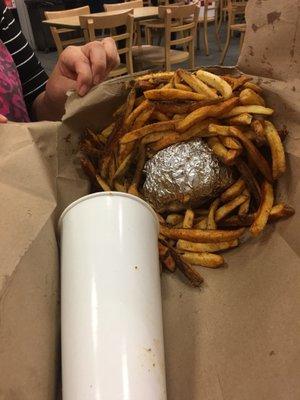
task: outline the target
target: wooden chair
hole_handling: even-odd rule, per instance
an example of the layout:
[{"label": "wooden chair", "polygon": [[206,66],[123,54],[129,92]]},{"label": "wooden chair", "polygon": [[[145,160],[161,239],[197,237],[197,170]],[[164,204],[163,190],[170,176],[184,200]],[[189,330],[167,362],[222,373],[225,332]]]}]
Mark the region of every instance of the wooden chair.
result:
[{"label": "wooden chair", "polygon": [[[50,28],[57,50],[59,56],[63,49],[69,45],[79,45],[84,43],[84,39],[80,30],[62,28],[50,27]],[[66,10],[56,11],[45,11],[44,14],[46,19],[52,19],[75,16],[79,16],[85,14],[90,14],[90,6],[84,6],[78,8]],[[69,33],[77,33],[77,37],[72,39],[64,40],[60,36]]]},{"label": "wooden chair", "polygon": [[[196,29],[199,16],[199,7],[195,4],[188,5],[185,5],[173,7],[159,7],[159,17],[163,20],[164,26],[164,46],[155,46],[151,44],[133,47],[133,53],[134,61],[143,66],[144,64],[152,66],[160,66],[167,70],[171,70],[171,65],[180,63],[185,61],[189,61],[189,67],[194,69],[194,50]],[[184,50],[177,50],[170,48],[173,46],[182,46]],[[172,37],[180,34],[181,37],[177,38]]]},{"label": "wooden chair", "polygon": [[245,14],[246,2],[233,2],[230,0],[228,0],[227,11],[228,9],[228,15],[227,36],[226,41],[220,60],[220,65],[223,65],[224,60],[226,56],[230,43],[231,37],[234,32],[240,32],[240,50],[241,50],[243,43],[245,33],[246,29],[246,23],[236,23],[236,16],[240,16]]},{"label": "wooden chair", "polygon": [[197,27],[197,48],[200,49],[200,31],[203,26],[203,34],[205,54],[208,56],[209,55],[208,32],[208,25],[214,22],[214,29],[217,45],[218,43],[219,50],[221,50],[221,45],[219,35],[219,28],[218,30],[219,22],[219,0],[209,1],[211,0],[200,0],[200,12],[199,19]]},{"label": "wooden chair", "polygon": [[129,9],[114,15],[104,15],[106,13],[95,15],[80,16],[80,24],[82,29],[83,29],[86,42],[92,41],[96,39],[95,30],[102,29],[115,29],[119,27],[125,27],[124,32],[122,28],[122,32],[111,37],[116,41],[119,55],[125,55],[125,63],[121,63],[117,68],[110,72],[109,77],[114,77],[126,74],[132,74],[133,72],[132,54],[133,36],[133,28],[134,18],[132,14],[132,9]]},{"label": "wooden chair", "polygon": [[121,3],[109,4],[104,4],[104,10],[107,12],[114,11],[125,10],[143,7],[143,0],[132,0],[134,1],[129,1]]}]

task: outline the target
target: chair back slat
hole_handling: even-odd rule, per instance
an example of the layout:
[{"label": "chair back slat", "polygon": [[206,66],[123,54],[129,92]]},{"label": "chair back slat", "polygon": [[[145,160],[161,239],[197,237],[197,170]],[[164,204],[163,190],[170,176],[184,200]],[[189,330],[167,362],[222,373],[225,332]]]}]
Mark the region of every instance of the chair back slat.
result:
[{"label": "chair back slat", "polygon": [[143,0],[132,0],[134,1],[129,1],[124,3],[106,4],[104,4],[104,10],[107,12],[113,11],[124,10],[130,9],[143,7]]},{"label": "chair back slat", "polygon": [[[115,29],[117,33],[111,36],[115,41],[117,45],[119,54],[125,54],[126,58],[126,66],[122,66],[111,72],[110,77],[122,75],[125,73],[129,74],[133,73],[132,48],[134,27],[134,18],[132,14],[132,9],[124,10],[117,14],[111,15],[105,15],[105,13],[93,14],[83,16],[79,16],[81,28],[83,29],[86,42],[92,41],[96,39],[95,31],[99,29],[107,29],[111,30]],[[122,28],[123,31],[119,33],[116,28]]]}]

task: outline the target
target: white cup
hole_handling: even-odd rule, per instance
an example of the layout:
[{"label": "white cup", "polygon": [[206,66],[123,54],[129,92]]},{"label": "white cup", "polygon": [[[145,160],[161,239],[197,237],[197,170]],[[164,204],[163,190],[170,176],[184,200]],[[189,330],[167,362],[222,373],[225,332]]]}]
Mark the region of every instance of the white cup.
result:
[{"label": "white cup", "polygon": [[116,192],[103,192],[86,196],[72,203],[62,214],[59,224],[61,232],[61,283],[62,319],[62,356],[63,400],[166,400],[166,390],[164,356],[161,292],[157,242],[158,236],[158,223],[155,213],[149,205],[135,196]]}]

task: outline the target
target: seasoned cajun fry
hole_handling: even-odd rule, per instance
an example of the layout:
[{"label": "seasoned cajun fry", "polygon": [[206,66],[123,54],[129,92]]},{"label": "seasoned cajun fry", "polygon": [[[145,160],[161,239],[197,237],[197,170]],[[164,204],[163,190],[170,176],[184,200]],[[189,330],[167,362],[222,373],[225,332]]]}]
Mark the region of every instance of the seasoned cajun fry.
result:
[{"label": "seasoned cajun fry", "polygon": [[259,235],[264,228],[267,223],[273,204],[274,200],[273,188],[271,184],[266,180],[265,180],[262,185],[262,195],[260,207],[257,213],[254,221],[249,230],[253,236],[255,236]]},{"label": "seasoned cajun fry", "polygon": [[[163,139],[165,137],[172,133],[176,133],[173,131],[167,131],[165,132],[155,132],[151,134],[151,133],[146,136],[143,137],[141,141],[141,143],[145,145],[153,143]],[[133,143],[135,142],[130,142]]]},{"label": "seasoned cajun fry", "polygon": [[240,102],[243,105],[259,105],[265,107],[265,102],[263,98],[257,93],[251,89],[250,88],[246,88],[241,91],[239,96]]},{"label": "seasoned cajun fry", "polygon": [[286,165],[284,149],[279,135],[276,129],[272,123],[268,121],[265,121],[265,134],[267,138],[268,143],[270,147],[272,156],[272,171],[273,179],[276,180],[284,173],[286,169]]},{"label": "seasoned cajun fry", "polygon": [[221,77],[224,80],[229,83],[229,84],[232,88],[233,91],[244,85],[247,82],[252,80],[252,78],[244,75],[237,77],[225,75]]},{"label": "seasoned cajun fry", "polygon": [[215,220],[218,222],[223,219],[229,214],[236,208],[238,207],[246,201],[248,200],[248,196],[244,195],[240,195],[238,196],[227,203],[226,203],[217,210],[215,214]]},{"label": "seasoned cajun fry", "polygon": [[153,73],[142,76],[136,78],[136,81],[154,79],[159,79],[168,81],[173,77],[174,73],[175,72],[172,71],[168,72],[161,72]]},{"label": "seasoned cajun fry", "polygon": [[224,146],[229,149],[238,150],[242,151],[242,147],[238,140],[235,139],[235,138],[228,136],[219,136],[219,139]]},{"label": "seasoned cajun fry", "polygon": [[256,204],[260,204],[261,192],[260,188],[256,179],[252,172],[245,162],[241,159],[237,159],[235,163],[235,165],[242,176],[250,192],[253,196],[256,202]]},{"label": "seasoned cajun fry", "polygon": [[111,124],[106,128],[101,131],[101,135],[106,138],[111,134],[114,128],[115,124],[116,123],[113,123]]},{"label": "seasoned cajun fry", "polygon": [[[159,121],[168,121],[169,119],[167,115],[157,110],[155,110],[152,112],[151,119],[153,119]],[[154,103],[153,106],[155,107]]]},{"label": "seasoned cajun fry", "polygon": [[155,106],[155,109],[165,114],[186,114],[191,112],[202,106],[202,102],[196,101],[175,102],[171,101],[154,101],[152,102]]},{"label": "seasoned cajun fry", "polygon": [[190,87],[184,84],[180,83],[175,83],[175,85],[174,85],[176,89],[188,91],[190,91],[191,93],[192,89]]},{"label": "seasoned cajun fry", "polygon": [[257,119],[253,119],[252,124],[251,122],[251,127],[255,133],[256,135],[256,141],[258,140],[263,143],[267,142],[265,140],[264,126],[262,122],[263,121],[261,121]]},{"label": "seasoned cajun fry", "polygon": [[199,229],[206,230],[207,228],[207,218],[204,218],[202,219],[196,223],[195,224],[193,228],[195,229]]},{"label": "seasoned cajun fry", "polygon": [[111,191],[111,189],[107,182],[103,179],[100,175],[96,174],[96,179],[100,187],[105,191]]},{"label": "seasoned cajun fry", "polygon": [[249,105],[245,106],[238,106],[231,109],[228,113],[224,113],[223,118],[228,118],[236,116],[245,113],[255,114],[266,115],[271,115],[275,112],[274,111],[273,109],[257,105]]},{"label": "seasoned cajun fry", "polygon": [[215,214],[221,199],[217,198],[212,203],[210,207],[207,219],[207,229],[217,229],[217,225],[215,221]]},{"label": "seasoned cajun fry", "polygon": [[176,121],[162,121],[164,122],[160,122],[148,125],[145,126],[136,130],[134,130],[125,134],[120,140],[120,144],[128,143],[136,140],[137,139],[141,139],[145,136],[151,133],[158,132],[163,132],[172,130],[175,127]]},{"label": "seasoned cajun fry", "polygon": [[199,101],[205,99],[206,95],[202,94],[191,92],[185,90],[171,89],[156,89],[152,90],[149,90],[143,93],[147,100],[159,100],[163,101],[174,100],[194,100]]},{"label": "seasoned cajun fry", "polygon": [[183,222],[184,218],[184,216],[180,214],[169,214],[166,219],[166,223],[173,226]]},{"label": "seasoned cajun fry", "polygon": [[135,194],[135,196],[138,190],[142,174],[142,173],[146,158],[145,146],[141,144],[140,144],[138,152],[138,156],[139,155],[134,175],[133,180],[129,188],[128,193]]},{"label": "seasoned cajun fry", "polygon": [[211,230],[189,229],[180,229],[170,228],[160,225],[160,233],[164,236],[168,238],[175,239],[181,239],[196,242],[201,242],[205,243],[210,242],[219,242],[230,241],[238,238],[244,233],[244,229],[232,230]]},{"label": "seasoned cajun fry", "polygon": [[173,88],[173,84],[170,82],[164,85],[164,84],[158,88],[165,89]]},{"label": "seasoned cajun fry", "polygon": [[146,109],[141,112],[137,117],[132,127],[133,130],[138,129],[142,127],[147,123],[153,112],[155,107],[153,105],[149,105],[149,108]]},{"label": "seasoned cajun fry", "polygon": [[292,216],[295,212],[295,210],[291,207],[287,205],[284,203],[278,203],[272,207],[270,214],[270,219],[273,220],[281,218],[288,217]]},{"label": "seasoned cajun fry", "polygon": [[239,243],[237,239],[230,241],[226,242],[214,243],[196,243],[188,241],[182,240],[178,240],[176,246],[178,250],[182,250],[192,252],[200,253],[205,252],[212,253],[226,250],[230,248],[237,247]]},{"label": "seasoned cajun fry", "polygon": [[187,262],[193,265],[198,265],[203,267],[212,268],[216,268],[222,266],[224,263],[224,258],[220,255],[209,253],[204,252],[202,253],[192,253],[186,252],[181,255],[182,259]]},{"label": "seasoned cajun fry", "polygon": [[159,257],[162,257],[163,258],[167,256],[168,252],[168,247],[164,245],[159,241],[158,244]]},{"label": "seasoned cajun fry", "polygon": [[141,104],[130,113],[129,116],[125,119],[124,124],[125,129],[127,129],[131,126],[138,116],[140,114],[145,110],[149,109],[151,107],[150,103],[146,100],[144,100]]},{"label": "seasoned cajun fry", "polygon": [[137,107],[144,101],[145,101],[145,97],[143,95],[141,96],[137,98],[136,97],[135,104],[134,106]]},{"label": "seasoned cajun fry", "polygon": [[238,213],[240,215],[244,215],[248,213],[250,205],[250,199],[251,201],[250,195],[250,191],[249,193],[248,189],[244,189],[243,193],[241,193],[249,198],[246,201],[240,205]]},{"label": "seasoned cajun fry", "polygon": [[132,88],[129,93],[127,99],[125,112],[124,119],[126,120],[133,110],[135,104],[136,96],[136,92],[135,88]]},{"label": "seasoned cajun fry", "polygon": [[182,225],[183,228],[192,228],[194,219],[194,213],[192,209],[187,209],[189,210],[186,210]]},{"label": "seasoned cajun fry", "polygon": [[124,176],[128,169],[132,160],[134,154],[135,153],[131,152],[126,157],[120,164],[115,172],[114,177],[113,175],[113,180],[118,179]]},{"label": "seasoned cajun fry", "polygon": [[176,264],[180,270],[186,277],[189,281],[193,287],[199,287],[203,281],[203,279],[199,272],[194,269],[179,256],[174,249],[170,248],[170,252],[175,261]]},{"label": "seasoned cajun fry", "polygon": [[229,112],[238,102],[238,98],[235,97],[213,105],[207,106],[202,107],[192,112],[186,117],[181,121],[179,121],[177,128],[178,132],[183,132],[198,122],[202,121],[207,118],[212,117],[220,117],[224,114]]},{"label": "seasoned cajun fry", "polygon": [[256,84],[252,82],[245,82],[243,86],[244,88],[248,88],[253,90],[254,91],[259,94],[261,94],[263,90],[262,89],[261,87]]},{"label": "seasoned cajun fry", "polygon": [[126,193],[127,191],[124,184],[119,183],[121,182],[115,181],[114,181],[113,185],[116,190],[120,192],[124,192]]},{"label": "seasoned cajun fry", "polygon": [[207,71],[202,70],[198,70],[196,73],[198,79],[214,88],[219,92],[220,92],[223,98],[226,99],[231,97],[232,95],[232,89],[231,87],[225,80],[218,76]]},{"label": "seasoned cajun fry", "polygon": [[226,165],[232,165],[240,154],[240,150],[230,150],[232,149],[227,150],[220,141],[217,137],[210,137],[206,140],[209,146],[212,150],[215,155]]},{"label": "seasoned cajun fry", "polygon": [[173,118],[171,119],[176,120],[177,120],[185,118],[186,114],[174,114]]},{"label": "seasoned cajun fry", "polygon": [[253,117],[251,114],[247,113],[243,113],[243,114],[236,115],[235,117],[230,118],[225,122],[228,123],[230,125],[250,125],[252,121]]},{"label": "seasoned cajun fry", "polygon": [[181,79],[185,82],[194,90],[198,93],[203,94],[207,97],[210,98],[214,98],[212,99],[218,98],[217,94],[207,85],[195,76],[188,72],[184,70],[181,69],[177,71],[177,73]]},{"label": "seasoned cajun fry", "polygon": [[221,194],[220,199],[223,203],[227,202],[233,199],[241,194],[245,188],[245,181],[241,178],[240,178],[233,184]]}]

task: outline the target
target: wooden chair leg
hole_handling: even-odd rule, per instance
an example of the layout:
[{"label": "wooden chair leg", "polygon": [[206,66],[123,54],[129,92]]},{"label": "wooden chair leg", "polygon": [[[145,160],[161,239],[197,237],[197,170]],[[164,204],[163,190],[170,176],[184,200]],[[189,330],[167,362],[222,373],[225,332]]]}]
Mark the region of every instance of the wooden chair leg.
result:
[{"label": "wooden chair leg", "polygon": [[200,34],[201,26],[200,22],[198,22],[196,32],[196,36],[197,50],[200,50]]},{"label": "wooden chair leg", "polygon": [[245,32],[241,32],[240,40],[239,47],[239,51],[241,52],[244,40]]},{"label": "wooden chair leg", "polygon": [[224,60],[226,56],[230,43],[231,37],[231,31],[230,27],[229,27],[227,35],[227,37],[225,45],[220,59],[220,65],[223,65]]},{"label": "wooden chair leg", "polygon": [[209,56],[209,52],[208,37],[208,26],[207,21],[204,21],[203,29],[204,31],[203,38],[204,36],[204,44],[205,52],[206,56]]},{"label": "wooden chair leg", "polygon": [[190,69],[194,69],[195,67],[195,50],[194,48],[195,44],[193,39],[189,45],[189,51],[190,55],[189,62],[189,67]]},{"label": "wooden chair leg", "polygon": [[147,45],[151,45],[151,32],[150,28],[146,27],[145,26],[145,31],[146,43]]},{"label": "wooden chair leg", "polygon": [[216,40],[218,47],[219,51],[221,51],[222,50],[221,43],[219,35],[218,26],[218,18],[217,16],[218,14],[215,15],[215,20],[214,27]]}]

